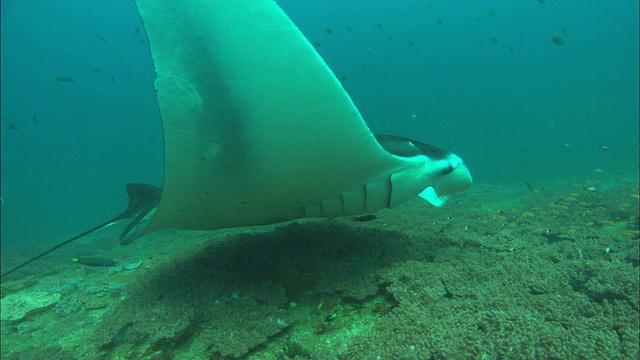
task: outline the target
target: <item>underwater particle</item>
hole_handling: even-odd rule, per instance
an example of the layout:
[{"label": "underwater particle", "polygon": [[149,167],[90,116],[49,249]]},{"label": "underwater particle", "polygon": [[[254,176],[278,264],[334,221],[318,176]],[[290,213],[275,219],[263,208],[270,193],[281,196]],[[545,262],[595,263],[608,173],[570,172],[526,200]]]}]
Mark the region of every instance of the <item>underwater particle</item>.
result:
[{"label": "underwater particle", "polygon": [[85,257],[73,258],[72,261],[81,264],[89,266],[101,267],[110,266],[115,266],[116,262],[113,260],[108,258],[97,256],[87,256]]},{"label": "underwater particle", "polygon": [[325,31],[326,34],[331,35],[333,34],[333,30],[330,28],[326,28]]},{"label": "underwater particle", "polygon": [[598,148],[605,151],[610,151],[611,149],[611,147],[607,145],[598,145]]},{"label": "underwater particle", "polygon": [[556,44],[559,45],[564,45],[565,43],[564,39],[562,37],[558,36],[553,36],[552,38],[551,36],[551,41]]}]

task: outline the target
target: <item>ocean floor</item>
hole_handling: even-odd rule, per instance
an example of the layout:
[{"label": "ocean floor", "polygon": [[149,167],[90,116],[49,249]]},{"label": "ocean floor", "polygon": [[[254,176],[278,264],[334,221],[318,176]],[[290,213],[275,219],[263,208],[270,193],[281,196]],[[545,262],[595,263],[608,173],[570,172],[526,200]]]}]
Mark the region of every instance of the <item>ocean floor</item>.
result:
[{"label": "ocean floor", "polygon": [[[562,184],[537,187],[476,185],[466,192],[452,197],[444,208],[434,208],[417,198],[393,210],[380,211],[372,221],[356,221],[352,218],[305,220],[272,226],[208,232],[162,231],[125,246],[117,245],[118,225],[106,228],[57,251],[2,281],[2,359],[487,359],[638,359],[638,182],[623,179],[588,190],[581,184]],[[117,260],[118,266],[101,268],[72,263],[69,258],[95,254]],[[23,256],[1,259],[4,270],[34,255],[34,249],[25,249]]]}]

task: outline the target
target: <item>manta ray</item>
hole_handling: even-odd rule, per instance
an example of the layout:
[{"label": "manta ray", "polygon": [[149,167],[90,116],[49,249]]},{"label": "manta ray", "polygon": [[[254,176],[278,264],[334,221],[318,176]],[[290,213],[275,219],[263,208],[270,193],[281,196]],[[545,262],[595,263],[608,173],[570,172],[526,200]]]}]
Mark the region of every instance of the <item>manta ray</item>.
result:
[{"label": "manta ray", "polygon": [[2,275],[7,274],[80,237],[124,219],[132,219],[119,238],[122,245],[160,229],[214,229],[272,224],[301,218],[332,217],[370,213],[395,206],[419,195],[437,206],[442,205],[447,195],[467,189],[472,183],[471,176],[461,157],[430,145],[398,136],[373,134],[339,81],[311,44],[274,0],[135,0],[145,29],[156,73],[155,86],[164,134],[164,181],[162,189],[142,184],[128,184],[129,204],[125,212],[92,229],[74,237]]}]

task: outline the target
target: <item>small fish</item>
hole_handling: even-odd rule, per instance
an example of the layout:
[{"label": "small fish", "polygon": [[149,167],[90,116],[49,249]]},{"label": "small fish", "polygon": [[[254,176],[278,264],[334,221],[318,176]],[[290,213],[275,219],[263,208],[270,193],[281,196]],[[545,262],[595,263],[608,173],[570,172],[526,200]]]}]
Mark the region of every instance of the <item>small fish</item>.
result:
[{"label": "small fish", "polygon": [[148,44],[147,43],[145,40],[141,39],[140,38],[139,42],[144,45]]},{"label": "small fish", "polygon": [[35,114],[32,116],[32,121],[33,123],[37,123],[38,120]]},{"label": "small fish", "polygon": [[523,182],[527,187],[530,191],[534,191],[534,186],[533,188],[532,184],[527,181],[523,181]]},{"label": "small fish", "polygon": [[73,258],[72,261],[85,265],[90,266],[100,267],[111,266],[115,266],[116,262],[113,260],[108,258],[97,256],[87,256],[85,257]]},{"label": "small fish", "polygon": [[390,41],[394,41],[395,40],[395,36],[390,34],[391,35],[387,35],[387,37]]},{"label": "small fish", "polygon": [[140,26],[136,26],[134,29],[134,33],[137,34],[140,32]]},{"label": "small fish", "polygon": [[345,25],[345,29],[348,31],[352,31],[352,27],[349,25]]},{"label": "small fish", "polygon": [[17,129],[18,128],[16,124],[11,123],[3,127],[2,128],[3,131],[13,131]]},{"label": "small fish", "polygon": [[376,24],[376,27],[380,30],[384,30],[385,26],[384,28],[384,24],[383,24],[379,22],[379,23]]},{"label": "small fish", "polygon": [[325,33],[329,34],[327,35],[332,35],[333,33],[332,29],[330,28],[326,28],[325,31]]},{"label": "small fish", "polygon": [[593,186],[583,185],[583,188],[588,191],[591,192],[597,192],[598,190],[599,189],[595,186]]},{"label": "small fish", "polygon": [[370,221],[377,219],[377,216],[370,214],[369,215],[357,216],[353,218],[353,221],[361,222],[365,222]]},{"label": "small fish", "polygon": [[98,34],[99,35],[96,35],[102,42],[107,43],[107,40],[102,36]]},{"label": "small fish", "polygon": [[75,82],[75,81],[72,77],[66,76],[55,76],[54,79],[56,81],[59,83],[68,83]]},{"label": "small fish", "polygon": [[443,26],[443,20],[440,18],[439,19],[438,17],[437,22],[440,26]]},{"label": "small fish", "polygon": [[493,43],[498,43],[499,41],[500,40],[496,37],[492,37],[491,40]]},{"label": "small fish", "polygon": [[604,170],[600,168],[597,168],[593,170],[593,172],[598,173],[603,173],[604,171]]},{"label": "small fish", "polygon": [[339,79],[340,79],[341,82],[344,82],[348,80],[348,77],[345,75],[341,75]]},{"label": "small fish", "polygon": [[115,76],[111,76],[110,78],[111,82],[115,82],[116,78],[115,80]]},{"label": "small fish", "polygon": [[606,145],[598,145],[598,149],[599,148],[602,150],[606,151],[610,151],[612,148],[610,146]]},{"label": "small fish", "polygon": [[102,74],[102,70],[96,67],[93,67],[92,69],[95,73],[99,75]]},{"label": "small fish", "polygon": [[552,42],[558,45],[564,45],[565,43],[564,39],[562,37],[558,36],[553,36],[551,39]]},{"label": "small fish", "polygon": [[414,46],[415,44],[416,43],[412,40],[409,40],[408,42],[409,46]]}]

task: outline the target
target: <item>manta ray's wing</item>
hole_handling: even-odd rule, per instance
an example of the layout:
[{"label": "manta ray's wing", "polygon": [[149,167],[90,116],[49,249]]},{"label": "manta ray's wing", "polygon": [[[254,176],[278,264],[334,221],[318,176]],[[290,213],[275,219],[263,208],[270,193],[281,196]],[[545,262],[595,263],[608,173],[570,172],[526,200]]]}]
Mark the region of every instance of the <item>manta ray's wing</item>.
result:
[{"label": "manta ray's wing", "polygon": [[[209,229],[272,223],[308,216],[342,215],[372,211],[398,203],[418,194],[429,185],[427,180],[402,175],[406,170],[424,167],[424,159],[400,157],[389,153],[380,146],[335,76],[303,35],[273,0],[135,0],[147,33],[157,76],[155,86],[164,129],[165,155],[164,184],[159,206],[145,233],[164,228]],[[416,183],[415,189],[407,190],[406,183]]]}]

